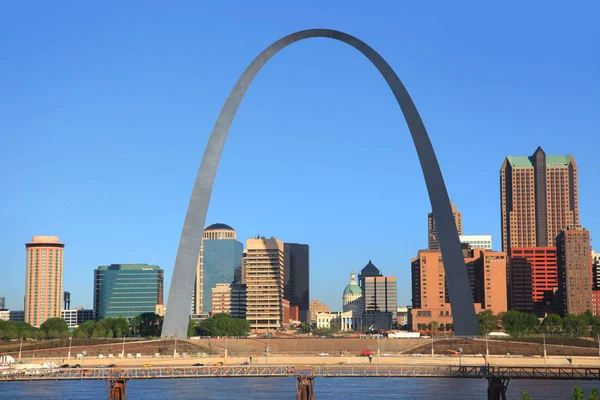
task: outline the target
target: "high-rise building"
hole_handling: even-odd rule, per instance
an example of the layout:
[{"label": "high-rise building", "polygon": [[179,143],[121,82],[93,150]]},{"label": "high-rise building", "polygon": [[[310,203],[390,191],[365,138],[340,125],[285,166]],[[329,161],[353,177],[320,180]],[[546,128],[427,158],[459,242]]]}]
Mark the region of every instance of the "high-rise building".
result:
[{"label": "high-rise building", "polygon": [[108,317],[118,317],[133,318],[140,314],[150,312],[155,313],[163,303],[164,271],[155,265],[141,264],[112,264],[108,266],[99,266],[94,272],[94,311],[96,319],[102,319]]},{"label": "high-rise building", "polygon": [[358,283],[364,295],[365,287],[365,281],[366,277],[380,277],[383,275],[382,274],[378,268],[373,264],[371,260],[369,260],[368,264],[361,270],[358,276]]},{"label": "high-rise building", "polygon": [[561,230],[570,225],[579,224],[578,195],[578,179],[577,166],[572,155],[547,156],[540,146],[532,156],[507,156],[500,170],[501,199],[502,249],[510,256],[510,250],[514,248],[553,247],[555,238]]},{"label": "high-rise building", "polygon": [[[452,314],[448,297],[446,279],[441,251],[420,250],[417,257],[411,261],[412,288],[412,309],[409,316],[413,331],[426,329],[452,330]],[[465,261],[469,277],[476,312],[490,309],[495,314],[507,311],[506,258],[505,253],[479,249],[464,249]]]},{"label": "high-rise building", "polygon": [[[440,250],[439,241],[434,217],[431,211],[428,215],[428,250]],[[459,235],[462,235],[462,230],[463,226],[462,221],[462,213],[458,211],[457,206],[453,205],[451,200],[450,202],[452,209],[454,218]]]},{"label": "high-rise building", "polygon": [[25,296],[25,321],[33,326],[38,327],[49,318],[60,318],[62,289],[64,243],[60,243],[58,236],[33,236],[31,242],[25,244],[26,248],[26,273]]},{"label": "high-rise building", "polygon": [[283,320],[284,267],[284,245],[282,241],[276,238],[265,239],[261,237],[248,239],[246,243],[245,271],[247,292],[246,299],[246,318],[249,322],[253,330],[261,331],[276,330],[282,326]]},{"label": "high-rise building", "polygon": [[364,299],[365,311],[366,313],[387,312],[391,312],[394,319],[397,311],[397,286],[396,277],[390,276],[374,276],[365,278],[365,289],[363,293]]},{"label": "high-rise building", "polygon": [[305,244],[289,243],[284,243],[284,298],[290,302],[290,307],[297,307],[300,320],[305,322],[308,318],[309,306],[309,246]]},{"label": "high-rise building", "polygon": [[228,284],[217,284],[216,287],[212,288],[212,315],[220,313],[226,313],[230,315],[234,318],[246,319],[246,285],[236,282]]},{"label": "high-rise building", "polygon": [[492,250],[492,235],[459,235],[459,239],[461,243],[469,245],[471,249],[480,248],[478,249]]},{"label": "high-rise building", "polygon": [[510,259],[510,299],[511,309],[523,312],[535,313],[539,315],[543,315],[549,312],[552,305],[554,295],[558,287],[558,276],[556,252],[556,247],[548,247],[526,248],[516,247],[512,249],[512,256]]},{"label": "high-rise building", "polygon": [[592,263],[589,231],[581,227],[581,225],[570,225],[560,232],[556,238],[556,242],[558,277],[557,312],[563,316],[570,314],[579,315],[592,308],[592,287],[593,283],[592,274]]},{"label": "high-rise building", "polygon": [[6,309],[5,306],[5,297],[0,297],[0,310],[4,310]]},{"label": "high-rise building", "polygon": [[228,225],[221,223],[216,223],[206,227],[204,231],[198,258],[196,278],[192,304],[192,314],[199,314],[205,312],[210,312],[212,308],[212,290],[218,283],[230,283],[237,279],[241,279],[242,271],[242,260],[243,244],[238,241],[236,235],[236,231]]},{"label": "high-rise building", "polygon": [[328,313],[330,312],[330,308],[325,304],[319,301],[320,300],[313,299],[310,304],[309,309],[309,320],[314,321],[318,313]]}]

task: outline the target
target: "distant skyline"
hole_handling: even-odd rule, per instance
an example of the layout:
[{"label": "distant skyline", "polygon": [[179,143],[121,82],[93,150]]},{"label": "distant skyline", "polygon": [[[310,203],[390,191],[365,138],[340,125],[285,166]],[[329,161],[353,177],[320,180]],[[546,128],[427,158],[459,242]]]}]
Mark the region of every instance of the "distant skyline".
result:
[{"label": "distant skyline", "polygon": [[[399,4],[392,2],[348,7],[347,2],[306,2],[301,5],[265,2],[253,7],[241,1],[224,5],[181,2],[171,8],[151,2],[141,6],[120,3],[0,4],[1,44],[4,62],[0,63],[0,131],[5,142],[0,151],[0,181],[3,191],[0,213],[0,296],[5,296],[7,308],[22,310],[25,287],[25,244],[35,235],[56,235],[65,243],[63,289],[71,292],[71,306],[92,308],[94,268],[127,262],[156,264],[165,270],[165,291],[169,286],[178,242],[192,185],[211,129],[231,87],[255,55],[279,37],[301,29],[323,27],[345,31],[367,42],[386,59],[402,79],[422,115],[442,169],[451,199],[463,214],[463,234],[492,234],[495,250],[501,247],[499,173],[504,157],[531,155],[539,145],[550,155],[573,154],[578,165],[580,221],[593,238],[600,234],[598,159],[600,120],[600,56],[596,50],[600,27],[595,21],[600,5],[592,0],[568,5],[550,2],[485,4],[480,2]],[[276,56],[260,73],[241,106],[230,133],[213,192],[207,223],[223,222],[235,228],[241,241],[258,234],[310,245],[311,297],[339,310],[350,270],[360,271],[370,260],[385,274],[398,277],[398,304],[410,304],[410,259],[427,246],[427,213],[431,210],[414,148],[402,116],[384,81],[364,57],[342,44],[316,39],[296,44]]]}]

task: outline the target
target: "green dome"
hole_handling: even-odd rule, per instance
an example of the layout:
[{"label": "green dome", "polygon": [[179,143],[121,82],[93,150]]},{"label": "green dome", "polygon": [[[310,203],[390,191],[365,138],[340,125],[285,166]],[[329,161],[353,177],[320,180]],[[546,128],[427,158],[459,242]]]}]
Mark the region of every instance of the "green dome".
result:
[{"label": "green dome", "polygon": [[354,284],[350,283],[352,284],[348,284],[344,290],[343,294],[344,296],[349,295],[362,295],[362,291],[360,287],[356,284]]},{"label": "green dome", "polygon": [[358,285],[355,278],[354,270],[353,269],[350,275],[350,281],[349,283],[344,290],[343,294],[344,296],[349,295],[357,295],[362,296],[362,290]]}]

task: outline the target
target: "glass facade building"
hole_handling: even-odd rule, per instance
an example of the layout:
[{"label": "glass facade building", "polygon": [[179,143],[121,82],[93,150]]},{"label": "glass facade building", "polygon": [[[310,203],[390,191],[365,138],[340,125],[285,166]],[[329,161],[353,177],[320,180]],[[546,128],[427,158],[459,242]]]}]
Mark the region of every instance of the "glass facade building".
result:
[{"label": "glass facade building", "polygon": [[243,244],[236,239],[222,239],[210,240],[204,239],[202,252],[203,282],[202,299],[204,311],[212,311],[212,289],[219,284],[228,284],[234,282],[234,275],[236,270],[241,270],[241,266],[243,249]]},{"label": "glass facade building", "polygon": [[395,318],[397,307],[397,283],[395,277],[389,277],[381,276],[379,277],[365,277],[365,287],[363,292],[365,301],[365,309],[366,313],[391,312]]},{"label": "glass facade building", "polygon": [[290,306],[294,306],[298,307],[299,320],[303,321],[308,320],[310,298],[309,293],[309,246],[305,244],[289,243],[284,243],[284,298],[290,301]]},{"label": "glass facade building", "polygon": [[142,313],[157,311],[157,305],[163,305],[163,289],[164,271],[157,266],[144,264],[113,264],[109,266],[100,266],[94,272],[94,312],[97,320],[107,317],[119,317],[132,318]]}]

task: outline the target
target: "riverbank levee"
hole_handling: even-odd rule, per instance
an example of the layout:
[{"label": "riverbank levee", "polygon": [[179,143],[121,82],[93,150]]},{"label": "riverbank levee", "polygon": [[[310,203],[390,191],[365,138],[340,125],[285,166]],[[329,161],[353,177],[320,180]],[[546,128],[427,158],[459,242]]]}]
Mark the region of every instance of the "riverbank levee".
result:
[{"label": "riverbank levee", "polygon": [[[463,358],[469,355],[514,356],[537,358],[547,355],[561,358],[598,357],[599,353],[596,341],[578,339],[577,341],[569,340],[563,342],[576,345],[554,345],[513,340],[499,340],[443,338],[402,339],[348,338],[299,338],[286,339],[261,339],[205,338],[186,340],[109,341],[101,343],[74,345],[70,348],[61,341],[24,342],[20,352],[20,342],[5,342],[0,345],[0,354],[5,354],[15,357],[38,359],[42,358],[67,359],[70,352],[72,360],[82,355],[85,359],[105,359],[102,363],[110,363],[107,359],[118,359],[122,354],[126,358],[146,357],[157,358],[156,356],[171,357],[175,354],[184,357],[223,357],[244,359],[264,357],[267,347],[269,359],[277,357],[313,357],[321,363],[330,363],[336,357],[360,356],[366,349],[376,357],[406,357],[431,356],[432,351],[437,356],[457,356],[461,348]],[[362,362],[368,362],[368,358],[359,358]]]}]

